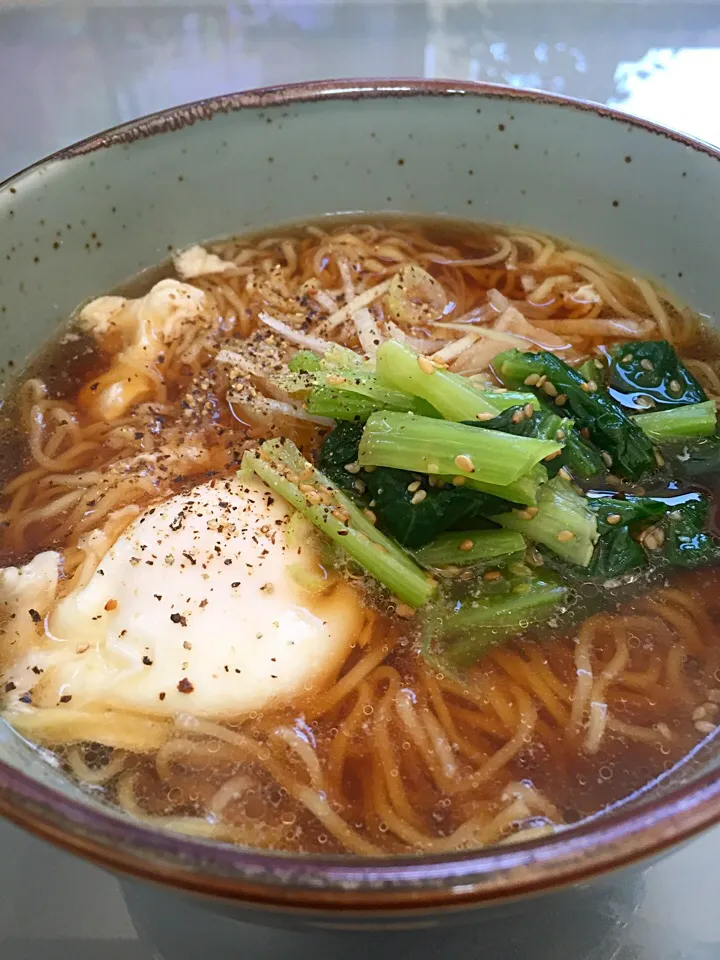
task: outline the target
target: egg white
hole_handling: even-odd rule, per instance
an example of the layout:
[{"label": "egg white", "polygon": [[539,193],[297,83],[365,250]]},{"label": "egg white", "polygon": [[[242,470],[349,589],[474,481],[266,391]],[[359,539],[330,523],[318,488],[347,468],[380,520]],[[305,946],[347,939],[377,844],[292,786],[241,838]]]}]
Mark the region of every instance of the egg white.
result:
[{"label": "egg white", "polygon": [[121,711],[164,717],[181,711],[216,720],[228,720],[289,705],[299,707],[336,677],[364,623],[363,608],[354,590],[345,583],[332,584],[326,593],[312,595],[299,586],[289,567],[300,563],[309,572],[321,572],[312,543],[289,546],[286,531],[291,509],[258,479],[215,479],[146,510],[129,525],[106,553],[87,584],[56,603],[46,619],[46,643],[24,660],[23,671],[42,669],[32,694],[32,706]]}]

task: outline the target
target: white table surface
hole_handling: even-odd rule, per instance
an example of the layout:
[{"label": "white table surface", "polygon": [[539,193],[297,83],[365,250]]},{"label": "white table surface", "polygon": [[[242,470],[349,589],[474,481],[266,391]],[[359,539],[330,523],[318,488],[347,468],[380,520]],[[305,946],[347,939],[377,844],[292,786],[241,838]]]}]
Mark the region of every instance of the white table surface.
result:
[{"label": "white table surface", "polygon": [[[227,0],[117,0],[14,3],[0,0],[0,178],[72,141],[122,121],[181,102],[253,86],[336,76],[429,76],[467,78],[534,87],[605,102],[720,144],[720,3],[695,0],[395,0]],[[153,952],[139,942],[116,880],[45,845],[5,823],[0,823],[0,960],[150,960]],[[718,960],[720,956],[720,831],[715,830],[647,871],[632,901],[607,900],[613,923],[607,940],[559,960]],[[257,943],[251,935],[238,956],[259,960]],[[278,957],[304,956],[284,946]]]}]

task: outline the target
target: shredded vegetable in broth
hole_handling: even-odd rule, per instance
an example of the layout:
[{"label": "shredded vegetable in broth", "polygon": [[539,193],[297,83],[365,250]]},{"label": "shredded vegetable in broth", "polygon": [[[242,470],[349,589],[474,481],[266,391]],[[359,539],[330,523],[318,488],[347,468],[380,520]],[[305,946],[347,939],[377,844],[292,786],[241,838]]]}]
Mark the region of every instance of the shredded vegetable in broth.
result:
[{"label": "shredded vegetable in broth", "polygon": [[0,706],[4,719],[30,741],[54,752],[71,778],[144,823],[222,842],[291,851],[369,855],[451,851],[542,836],[569,827],[642,790],[715,733],[720,713],[720,543],[715,534],[715,496],[720,469],[720,351],[708,327],[671,294],[567,243],[540,234],[434,220],[330,220],[180,251],[156,277],[82,306],[60,337],[18,381],[6,401],[0,543]]}]

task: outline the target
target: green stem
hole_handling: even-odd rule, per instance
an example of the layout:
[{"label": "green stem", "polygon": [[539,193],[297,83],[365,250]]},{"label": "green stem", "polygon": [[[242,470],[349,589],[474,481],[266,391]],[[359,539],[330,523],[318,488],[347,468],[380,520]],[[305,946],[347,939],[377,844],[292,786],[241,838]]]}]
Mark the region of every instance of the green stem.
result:
[{"label": "green stem", "polygon": [[717,411],[715,402],[710,400],[704,402],[684,405],[673,409],[639,415],[632,418],[649,438],[659,443],[676,441],[688,438],[713,436],[717,422]]},{"label": "green stem", "polygon": [[424,566],[441,567],[450,565],[463,566],[504,558],[525,551],[525,541],[520,534],[505,530],[477,530],[471,531],[446,533],[415,552],[415,559]]},{"label": "green stem", "polygon": [[595,544],[598,538],[597,519],[586,499],[575,492],[567,482],[558,477],[543,486],[539,494],[537,512],[520,509],[491,518],[506,528],[521,533],[529,539],[544,545],[558,555],[572,563],[586,567],[591,561]]},{"label": "green stem", "polygon": [[500,432],[476,429],[472,426],[405,414],[384,411],[372,415],[367,421],[359,448],[359,461],[361,465],[387,466],[414,472],[445,475],[466,475],[486,483],[506,485],[528,473],[539,461],[560,451],[562,446],[556,442],[514,436]]},{"label": "green stem", "polygon": [[285,499],[397,597],[413,608],[420,607],[430,598],[436,587],[435,582],[396,544],[378,530],[344,493],[305,459],[294,444],[287,440],[274,439],[263,444],[258,451],[246,453],[243,459],[243,469],[253,470],[272,490]]}]

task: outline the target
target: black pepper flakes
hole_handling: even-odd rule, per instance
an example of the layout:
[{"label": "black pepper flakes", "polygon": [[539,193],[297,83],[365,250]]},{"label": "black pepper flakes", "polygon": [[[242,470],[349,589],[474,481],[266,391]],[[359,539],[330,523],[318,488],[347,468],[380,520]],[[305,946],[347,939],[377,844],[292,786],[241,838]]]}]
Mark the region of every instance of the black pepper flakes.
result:
[{"label": "black pepper flakes", "polygon": [[41,622],[42,618],[39,612],[31,607],[28,612],[33,622],[37,623]]},{"label": "black pepper flakes", "polygon": [[178,682],[177,687],[178,691],[185,694],[191,694],[194,690],[194,686],[188,678],[183,678]]},{"label": "black pepper flakes", "polygon": [[165,700],[166,696],[166,693],[164,692],[160,692],[158,695],[159,700],[161,701]]},{"label": "black pepper flakes", "polygon": [[153,663],[152,659],[148,656],[147,655],[143,656],[142,661],[143,665],[147,666],[151,666]]},{"label": "black pepper flakes", "polygon": [[8,681],[5,685],[5,693],[9,693],[15,690],[16,689],[16,685],[13,681]]},{"label": "black pepper flakes", "polygon": [[72,699],[72,695],[68,694],[64,694],[66,695],[62,695],[59,699],[59,702],[64,704],[70,702]]},{"label": "black pepper flakes", "polygon": [[187,625],[186,618],[182,615],[178,613],[172,613],[170,616],[171,621],[174,623],[179,624],[183,627]]}]

